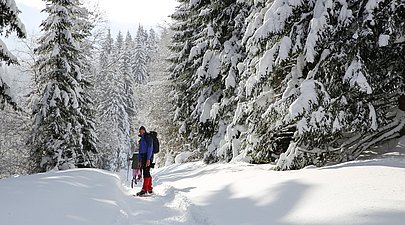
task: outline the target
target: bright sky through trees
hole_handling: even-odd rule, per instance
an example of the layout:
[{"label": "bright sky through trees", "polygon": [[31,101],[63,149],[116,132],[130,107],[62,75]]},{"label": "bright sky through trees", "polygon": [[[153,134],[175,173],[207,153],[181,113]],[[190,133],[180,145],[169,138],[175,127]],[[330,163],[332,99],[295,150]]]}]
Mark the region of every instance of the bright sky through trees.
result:
[{"label": "bright sky through trees", "polygon": [[[147,27],[151,26],[155,26],[169,20],[168,15],[174,12],[177,2],[174,0],[99,0],[84,0],[91,5],[98,4],[101,10],[105,12],[107,18],[111,23],[112,31],[121,30],[124,32],[127,30],[135,30],[139,23]],[[45,3],[41,0],[16,0],[17,5],[22,12],[22,21],[26,24],[28,31],[36,29],[36,24],[32,24],[31,21],[24,20],[24,17],[33,20],[37,23],[43,19],[39,13],[44,7]]]}]

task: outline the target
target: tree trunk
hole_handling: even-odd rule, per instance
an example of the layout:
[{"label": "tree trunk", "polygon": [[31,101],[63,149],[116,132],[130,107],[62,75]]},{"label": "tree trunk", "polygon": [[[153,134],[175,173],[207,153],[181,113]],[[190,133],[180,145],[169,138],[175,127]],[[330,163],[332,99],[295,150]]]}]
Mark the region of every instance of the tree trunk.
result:
[{"label": "tree trunk", "polygon": [[[401,95],[398,100],[399,109],[403,111],[405,111],[405,95]],[[400,132],[401,137],[402,136],[405,136],[405,125]]]},{"label": "tree trunk", "polygon": [[400,110],[405,111],[405,95],[401,95],[398,100],[399,109],[402,109]]}]

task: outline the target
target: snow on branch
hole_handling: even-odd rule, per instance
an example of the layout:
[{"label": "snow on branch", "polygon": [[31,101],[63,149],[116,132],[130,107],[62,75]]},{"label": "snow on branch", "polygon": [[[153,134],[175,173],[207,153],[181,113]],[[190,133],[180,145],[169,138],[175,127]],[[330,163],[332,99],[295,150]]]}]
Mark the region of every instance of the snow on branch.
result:
[{"label": "snow on branch", "polygon": [[314,105],[318,103],[318,95],[316,91],[316,81],[314,80],[306,80],[301,83],[300,89],[300,93],[301,92],[298,98],[293,102],[289,108],[289,111],[292,118],[298,117],[298,116],[303,114],[311,109],[312,105]]},{"label": "snow on branch", "polygon": [[277,33],[283,30],[285,26],[287,19],[291,16],[293,12],[293,8],[300,6],[305,3],[304,1],[298,0],[275,0],[271,6],[267,11],[264,18],[264,24],[255,32],[254,37],[256,39],[263,39],[267,38],[269,34],[273,33]]},{"label": "snow on branch", "polygon": [[315,5],[313,18],[310,23],[310,28],[308,36],[305,45],[304,50],[305,48],[305,53],[306,61],[311,63],[315,61],[315,58],[317,54],[316,48],[319,37],[322,33],[323,29],[326,27],[327,23],[328,11],[332,10],[333,6],[333,1],[327,0],[317,0]]},{"label": "snow on branch", "polygon": [[368,94],[372,94],[372,89],[367,80],[368,75],[364,67],[365,67],[361,61],[357,59],[353,59],[353,60],[347,69],[345,74],[343,78],[343,80],[349,82],[350,86],[353,87],[357,86],[358,87],[360,91],[365,92]]}]

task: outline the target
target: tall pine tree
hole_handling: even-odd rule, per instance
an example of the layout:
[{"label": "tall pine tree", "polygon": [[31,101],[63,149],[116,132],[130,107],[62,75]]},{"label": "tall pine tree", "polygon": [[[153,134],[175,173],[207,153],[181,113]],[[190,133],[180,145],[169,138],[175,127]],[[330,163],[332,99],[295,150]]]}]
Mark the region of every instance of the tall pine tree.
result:
[{"label": "tall pine tree", "polygon": [[100,141],[101,160],[99,166],[104,169],[117,171],[125,165],[131,147],[130,142],[130,126],[129,109],[128,107],[130,95],[127,95],[131,84],[126,82],[131,78],[124,74],[129,70],[124,65],[127,60],[125,55],[126,53],[124,40],[121,33],[117,34],[117,39],[114,43],[109,30],[101,45],[99,68],[96,87],[97,99],[96,97],[97,107],[97,122],[98,124],[97,131]]},{"label": "tall pine tree", "polygon": [[178,129],[183,146],[190,146],[190,143],[193,142],[191,148],[194,149],[198,148],[196,144],[202,139],[196,138],[192,135],[197,131],[199,125],[198,121],[199,117],[198,112],[195,107],[198,102],[198,89],[193,90],[192,87],[196,78],[196,72],[201,63],[206,47],[204,22],[205,16],[199,16],[200,10],[207,6],[208,1],[191,1],[180,0],[176,11],[171,17],[176,21],[171,28],[174,32],[170,48],[174,54],[168,59],[172,63],[169,69],[171,78],[176,92],[174,98],[176,109],[174,117],[175,125]]},{"label": "tall pine tree", "polygon": [[[208,162],[226,158],[230,161],[229,153],[232,149],[231,137],[227,143],[224,141],[227,131],[228,124],[231,123],[235,106],[235,90],[238,77],[238,63],[242,61],[244,54],[241,44],[242,34],[245,28],[244,21],[248,14],[249,6],[235,1],[195,1],[191,2],[183,2],[172,17],[178,22],[172,27],[175,31],[172,50],[176,53],[171,60],[173,64],[171,71],[177,93],[177,101],[178,105],[175,120],[181,124],[180,131],[185,136],[185,141],[191,144],[192,149],[199,149],[196,156],[200,158],[205,154],[205,158]],[[232,132],[230,127],[228,136],[233,136]]]},{"label": "tall pine tree", "polygon": [[90,101],[87,91],[88,84],[84,76],[86,69],[86,56],[83,51],[84,39],[90,35],[90,29],[87,19],[88,11],[82,7],[80,2],[76,0],[48,0],[44,12],[48,13],[48,17],[41,24],[43,35],[39,40],[40,45],[36,50],[39,56],[36,66],[39,72],[38,85],[41,89],[40,98],[34,108],[34,124],[32,140],[33,148],[32,155],[33,165],[32,172],[41,172],[53,169],[67,169],[82,166],[92,166],[90,154],[96,154],[95,149],[88,146],[94,144],[92,140],[87,139],[94,134],[88,112]]},{"label": "tall pine tree", "polygon": [[149,76],[148,65],[150,61],[150,56],[148,53],[147,38],[147,34],[144,29],[143,26],[139,25],[135,39],[134,47],[134,51],[132,55],[131,61],[132,67],[132,71],[135,81],[136,82],[142,84],[146,83],[147,79]]}]

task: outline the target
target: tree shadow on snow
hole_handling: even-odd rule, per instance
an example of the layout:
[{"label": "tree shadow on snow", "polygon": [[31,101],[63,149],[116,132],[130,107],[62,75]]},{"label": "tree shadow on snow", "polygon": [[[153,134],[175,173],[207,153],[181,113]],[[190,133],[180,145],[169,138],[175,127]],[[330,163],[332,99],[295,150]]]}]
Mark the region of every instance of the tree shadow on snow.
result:
[{"label": "tree shadow on snow", "polygon": [[401,168],[405,168],[405,157],[394,157],[390,158],[382,158],[378,159],[362,160],[348,162],[330,166],[327,166],[320,169],[336,169],[352,167],[374,166],[392,167]]},{"label": "tree shadow on snow", "polygon": [[189,178],[193,178],[209,174],[211,174],[219,169],[213,167],[209,169],[205,168],[197,167],[197,168],[191,166],[184,168],[179,170],[179,169],[174,170],[176,171],[171,171],[169,167],[169,169],[163,169],[157,172],[152,174],[152,178],[153,177],[156,184],[160,184],[161,182],[160,183],[161,180],[165,182],[175,182],[181,180],[183,180]]},{"label": "tree shadow on snow", "polygon": [[[234,197],[231,185],[222,190],[216,192],[206,200],[206,205],[198,206],[200,214],[199,217],[206,216],[211,224],[255,225],[339,225],[340,221],[317,222],[317,218],[318,212],[312,212],[313,214],[307,216],[312,222],[299,221],[299,217],[295,219],[290,215],[304,206],[300,205],[301,201],[311,187],[311,186],[293,180],[285,182],[277,186],[251,197]],[[388,211],[374,211],[365,209],[362,215],[348,215],[348,218],[354,218],[350,222],[342,224],[363,225],[395,225],[402,224],[405,219],[405,211],[390,212]],[[251,187],[254,188],[254,183]]]},{"label": "tree shadow on snow", "polygon": [[[261,193],[256,193],[255,196],[249,197],[233,197],[232,187],[228,186],[223,190],[217,192],[205,201],[209,204],[201,206],[202,211],[209,212],[210,215],[214,214],[213,218],[219,218],[220,221],[212,221],[216,224],[234,224],[275,225],[291,225],[293,224],[283,220],[292,212],[310,187],[309,185],[294,181],[288,181]],[[250,187],[254,190],[255,187],[253,183]]]}]

